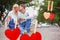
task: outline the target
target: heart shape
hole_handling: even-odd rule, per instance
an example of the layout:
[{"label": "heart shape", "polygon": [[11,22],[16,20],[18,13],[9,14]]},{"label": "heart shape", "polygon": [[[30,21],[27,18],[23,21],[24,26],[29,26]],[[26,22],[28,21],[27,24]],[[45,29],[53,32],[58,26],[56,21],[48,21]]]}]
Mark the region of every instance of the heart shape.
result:
[{"label": "heart shape", "polygon": [[20,40],[31,40],[30,36],[27,34],[22,34],[20,38]]},{"label": "heart shape", "polygon": [[27,34],[23,34],[20,38],[20,40],[42,40],[42,37],[40,33],[38,32],[34,33],[33,32],[31,36],[30,36]]},{"label": "heart shape", "polygon": [[8,39],[12,40],[16,40],[20,34],[20,29],[18,28],[16,28],[12,30],[10,29],[5,30],[5,34]]},{"label": "heart shape", "polygon": [[45,19],[48,19],[50,17],[50,13],[48,12],[44,12],[43,15]]},{"label": "heart shape", "polygon": [[31,35],[31,40],[42,40],[42,37],[40,33],[38,32],[34,33]]},{"label": "heart shape", "polygon": [[49,20],[53,20],[55,15],[54,13],[50,13],[50,15]]}]

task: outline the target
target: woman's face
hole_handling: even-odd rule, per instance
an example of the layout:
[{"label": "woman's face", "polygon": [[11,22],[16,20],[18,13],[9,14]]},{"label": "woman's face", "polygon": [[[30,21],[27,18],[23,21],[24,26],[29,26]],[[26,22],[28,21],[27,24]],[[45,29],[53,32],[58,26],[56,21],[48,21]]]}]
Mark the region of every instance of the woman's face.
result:
[{"label": "woman's face", "polygon": [[17,11],[19,10],[19,7],[14,7],[14,10]]}]

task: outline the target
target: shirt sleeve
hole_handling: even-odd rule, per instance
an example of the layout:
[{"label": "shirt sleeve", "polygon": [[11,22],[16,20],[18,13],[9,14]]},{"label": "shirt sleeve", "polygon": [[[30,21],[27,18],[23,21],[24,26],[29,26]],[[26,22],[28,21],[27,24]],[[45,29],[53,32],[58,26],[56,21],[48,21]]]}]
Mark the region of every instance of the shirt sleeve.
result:
[{"label": "shirt sleeve", "polygon": [[32,19],[33,17],[31,14],[27,13],[26,14],[26,18],[24,19]]},{"label": "shirt sleeve", "polygon": [[18,14],[18,19],[22,17],[20,16],[22,16],[20,12]]},{"label": "shirt sleeve", "polygon": [[10,16],[11,18],[12,14],[10,11],[8,15],[9,16]]}]

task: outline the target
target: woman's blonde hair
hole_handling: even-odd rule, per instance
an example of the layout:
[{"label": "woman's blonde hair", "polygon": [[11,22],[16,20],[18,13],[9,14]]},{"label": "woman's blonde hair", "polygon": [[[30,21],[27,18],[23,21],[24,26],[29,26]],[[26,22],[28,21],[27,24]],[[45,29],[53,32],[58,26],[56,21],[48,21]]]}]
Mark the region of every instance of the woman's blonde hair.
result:
[{"label": "woman's blonde hair", "polygon": [[14,4],[12,9],[14,10],[15,7],[19,7],[19,5],[18,4]]}]

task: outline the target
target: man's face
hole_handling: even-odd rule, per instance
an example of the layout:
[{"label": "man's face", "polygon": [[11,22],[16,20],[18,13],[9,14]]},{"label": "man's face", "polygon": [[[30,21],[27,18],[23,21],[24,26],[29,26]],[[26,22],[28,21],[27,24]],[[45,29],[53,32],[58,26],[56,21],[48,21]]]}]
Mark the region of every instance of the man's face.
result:
[{"label": "man's face", "polygon": [[24,8],[20,5],[19,8],[20,11]]}]

